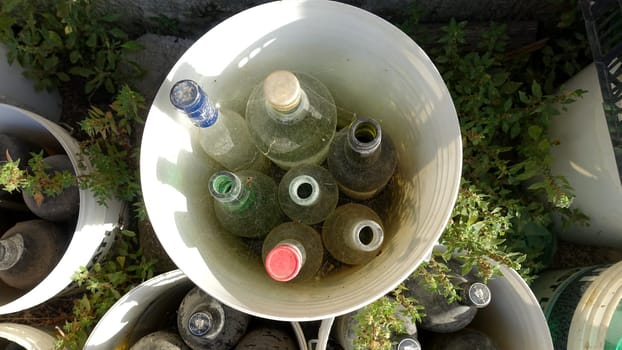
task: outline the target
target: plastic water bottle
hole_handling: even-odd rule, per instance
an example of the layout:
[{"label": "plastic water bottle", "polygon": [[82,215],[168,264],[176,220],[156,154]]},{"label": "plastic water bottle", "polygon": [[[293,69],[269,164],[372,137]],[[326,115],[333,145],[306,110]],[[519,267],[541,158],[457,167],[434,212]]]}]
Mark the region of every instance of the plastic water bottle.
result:
[{"label": "plastic water bottle", "polygon": [[284,175],[279,184],[278,191],[278,199],[282,210],[290,219],[311,225],[322,222],[333,212],[337,205],[339,197],[339,192],[337,184],[333,177],[327,169],[316,165],[301,165],[291,169]]},{"label": "plastic water bottle", "polygon": [[214,207],[216,218],[226,231],[237,236],[251,238],[263,238],[276,226],[281,222],[283,217],[277,199],[277,186],[273,179],[262,173],[252,170],[245,170],[235,173],[224,170],[213,174],[209,180],[209,189],[214,201]]},{"label": "plastic water bottle", "polygon": [[387,184],[395,171],[397,162],[397,155],[394,144],[389,136],[382,132],[380,124],[374,119],[362,117],[357,119],[348,127],[343,129],[336,135],[329,152],[327,162],[328,168],[338,183],[341,191],[349,197],[358,200],[364,200],[376,196]]},{"label": "plastic water bottle", "polygon": [[322,228],[322,237],[325,247],[334,258],[346,264],[355,265],[367,262],[375,257],[381,249],[384,239],[384,231],[381,219],[375,211],[364,205],[356,203],[350,203],[337,207],[335,210],[325,221]]},{"label": "plastic water bottle", "polygon": [[212,350],[231,349],[239,342],[246,332],[251,316],[231,308],[221,303],[197,287],[194,287],[185,295],[178,309],[177,327],[180,335],[186,344],[194,350]]},{"label": "plastic water bottle", "polygon": [[236,346],[233,350],[256,350],[263,349],[294,350],[298,350],[299,348],[292,338],[286,331],[276,328],[261,326],[250,331],[245,335]]},{"label": "plastic water bottle", "polygon": [[277,70],[270,74],[257,86],[252,91],[247,104],[246,117],[252,139],[259,150],[281,168],[288,169],[301,164],[321,164],[325,159],[336,130],[337,116],[335,103],[328,89],[318,80],[306,74],[281,70]]},{"label": "plastic water bottle", "polygon": [[469,328],[465,328],[459,331],[451,333],[438,333],[430,334],[429,340],[424,343],[426,350],[496,350],[500,349],[490,337],[481,331]]},{"label": "plastic water bottle", "polygon": [[190,350],[179,335],[170,331],[165,331],[157,331],[146,335],[138,340],[134,345],[130,347],[130,350]]},{"label": "plastic water bottle", "polygon": [[308,280],[315,276],[321,267],[324,253],[320,234],[308,225],[296,222],[288,222],[275,227],[265,238],[262,249],[262,255],[266,271],[270,277],[279,282],[296,281],[301,281]]},{"label": "plastic water bottle", "polygon": [[6,284],[17,289],[28,290],[34,287],[43,280],[62,258],[68,241],[68,235],[59,225],[43,220],[37,219],[17,223],[0,237],[0,279]]},{"label": "plastic water bottle", "polygon": [[180,80],[172,87],[170,93],[170,101],[176,108],[185,113],[194,126],[198,127],[199,142],[204,152],[230,171],[237,171],[245,169],[252,169],[263,172],[267,172],[269,168],[269,160],[260,153],[251,140],[247,124],[243,117],[231,110],[223,108],[217,108],[200,86],[194,80]]}]

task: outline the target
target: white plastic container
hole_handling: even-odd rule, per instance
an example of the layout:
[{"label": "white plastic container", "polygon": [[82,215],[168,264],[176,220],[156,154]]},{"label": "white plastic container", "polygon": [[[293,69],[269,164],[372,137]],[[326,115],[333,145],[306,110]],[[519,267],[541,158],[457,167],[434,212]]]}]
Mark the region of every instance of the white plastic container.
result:
[{"label": "white plastic container", "polygon": [[590,217],[590,226],[575,224],[556,230],[560,239],[591,245],[622,248],[622,186],[602,103],[602,95],[595,66],[591,64],[564,84],[564,90],[582,89],[589,91],[575,102],[565,106],[567,111],[553,117],[549,130],[551,138],[560,140],[560,144],[552,148],[553,164],[551,165],[552,173],[565,176],[574,190],[576,196],[571,207],[579,209]]},{"label": "white plastic container", "polygon": [[[238,310],[261,317],[293,321],[317,320],[329,318],[355,310],[389,292],[414,271],[430,253],[445,227],[456,199],[461,177],[462,149],[458,119],[449,93],[440,75],[428,57],[408,36],[386,21],[361,9],[338,2],[292,0],[269,3],[248,9],[224,21],[205,34],[182,56],[163,82],[151,107],[143,135],[140,164],[142,187],[147,210],[157,236],[173,261],[196,284],[222,302]],[[384,218],[386,243],[381,254],[369,263],[316,280],[296,284],[275,282],[265,273],[260,257],[249,253],[240,241],[225,233],[215,221],[206,181],[218,166],[202,157],[193,126],[170,105],[169,90],[177,80],[188,78],[196,80],[215,101],[242,114],[251,89],[275,68],[307,72],[324,82],[332,93],[341,115],[367,115],[377,119],[396,144],[399,160],[393,191],[397,195],[384,207],[388,213]]]},{"label": "white plastic container", "polygon": [[28,350],[47,350],[54,349],[55,337],[44,331],[27,325],[14,323],[0,323],[0,348],[3,348],[12,342],[21,346]]},{"label": "white plastic container", "polygon": [[572,350],[599,350],[622,349],[622,262],[614,265],[601,265],[559,270],[551,270],[543,273],[533,284],[533,289],[546,316],[556,348]]},{"label": "white plastic container", "polygon": [[[86,190],[80,190],[80,207],[76,227],[71,240],[63,256],[57,265],[43,281],[31,290],[26,292],[8,287],[0,282],[0,314],[6,314],[21,311],[38,305],[63,292],[67,291],[72,285],[72,277],[80,266],[89,266],[93,262],[98,261],[105,256],[113,241],[112,229],[119,223],[123,203],[116,201],[108,201],[108,207],[100,206],[91,192]],[[71,160],[78,175],[86,173],[87,169],[79,169],[78,160],[79,144],[65,130],[54,123],[33,113],[10,105],[0,104],[0,132],[6,132],[17,136],[26,138],[35,144],[44,148],[49,152],[66,153]]]},{"label": "white plastic container", "polygon": [[[106,313],[100,320],[85,343],[84,350],[107,350],[112,349],[123,350],[130,347],[143,336],[158,330],[158,325],[166,315],[171,313],[176,314],[177,308],[184,296],[195,285],[179,270],[175,270],[156,276],[134,288],[119,299]],[[291,322],[300,350],[307,350],[304,334],[298,322]]]},{"label": "white plastic container", "polygon": [[7,61],[7,48],[2,44],[0,44],[0,103],[3,103],[20,107],[33,112],[48,119],[56,122],[60,120],[61,114],[61,98],[58,92],[36,91],[34,82],[23,75],[24,70],[16,61],[10,66]]}]

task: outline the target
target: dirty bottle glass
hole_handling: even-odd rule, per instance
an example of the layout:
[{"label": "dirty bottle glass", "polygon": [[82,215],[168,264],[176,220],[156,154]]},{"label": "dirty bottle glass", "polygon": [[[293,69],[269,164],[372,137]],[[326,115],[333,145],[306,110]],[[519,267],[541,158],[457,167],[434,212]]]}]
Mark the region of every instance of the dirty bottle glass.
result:
[{"label": "dirty bottle glass", "polygon": [[278,70],[271,73],[259,84],[252,91],[247,103],[246,117],[253,142],[262,153],[280,167],[286,170],[301,164],[321,164],[325,159],[336,129],[337,118],[335,102],[330,92],[323,83],[307,74],[282,70]]},{"label": "dirty bottle glass", "polygon": [[44,279],[62,258],[68,241],[68,236],[63,228],[49,221],[36,219],[17,223],[0,237],[0,280],[12,287],[24,290],[28,290],[34,287]]},{"label": "dirty bottle glass", "polygon": [[173,332],[161,330],[163,331],[157,331],[146,335],[138,340],[134,345],[130,347],[130,350],[191,350],[184,342],[179,335]]},{"label": "dirty bottle glass", "polygon": [[322,228],[322,237],[325,247],[334,258],[346,264],[354,265],[364,263],[374,258],[378,253],[384,241],[384,231],[381,219],[375,211],[364,205],[356,203],[349,203],[337,207],[333,213],[324,221]]},{"label": "dirty bottle glass", "polygon": [[194,80],[182,80],[175,83],[170,92],[170,101],[177,109],[185,113],[198,131],[200,145],[206,154],[230,171],[237,171],[245,169],[252,169],[262,172],[267,172],[269,168],[269,160],[260,153],[251,140],[247,124],[243,117],[234,111],[224,108],[219,108],[210,100],[205,92]]},{"label": "dirty bottle glass", "polygon": [[278,191],[278,197],[281,208],[286,215],[294,221],[299,221],[308,225],[319,223],[325,220],[328,215],[333,212],[337,205],[339,197],[339,192],[337,184],[328,170],[317,165],[311,165],[307,164],[298,166],[291,169],[284,175],[279,184]]},{"label": "dirty bottle glass", "polygon": [[271,278],[280,282],[309,280],[316,275],[322,265],[323,257],[323,252],[322,242],[320,234],[311,227],[305,224],[297,222],[288,222],[275,227],[265,238],[262,248],[262,256],[266,271]]},{"label": "dirty bottle glass", "polygon": [[244,170],[236,173],[223,171],[213,174],[209,180],[209,190],[214,200],[214,209],[216,217],[224,229],[233,235],[250,238],[263,238],[276,226],[280,223],[283,217],[277,199],[277,185],[271,177],[254,170]]},{"label": "dirty bottle glass", "polygon": [[231,349],[239,342],[246,332],[251,316],[231,308],[221,303],[206,293],[198,287],[194,287],[185,295],[178,309],[177,326],[179,334],[185,343],[193,350],[212,350]]},{"label": "dirty bottle glass", "polygon": [[358,200],[364,200],[376,196],[387,184],[395,171],[397,163],[397,155],[393,141],[383,130],[378,122],[371,118],[359,117],[350,126],[339,131],[331,145],[327,161],[328,168],[338,182],[340,190],[348,197]]},{"label": "dirty bottle glass", "polygon": [[299,349],[298,345],[290,335],[285,331],[281,329],[272,327],[262,326],[248,331],[233,350],[251,350],[268,349],[291,350],[297,350]]},{"label": "dirty bottle glass", "polygon": [[465,328],[456,332],[448,333],[437,333],[431,334],[424,344],[426,350],[498,350],[500,349],[495,343],[493,339],[483,332],[469,328]]}]

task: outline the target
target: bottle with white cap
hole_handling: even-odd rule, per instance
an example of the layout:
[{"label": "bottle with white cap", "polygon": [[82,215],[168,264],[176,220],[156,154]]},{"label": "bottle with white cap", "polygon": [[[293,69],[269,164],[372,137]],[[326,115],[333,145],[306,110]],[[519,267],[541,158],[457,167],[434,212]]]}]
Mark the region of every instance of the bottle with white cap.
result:
[{"label": "bottle with white cap", "polygon": [[324,221],[322,228],[322,238],[325,247],[332,257],[346,264],[353,265],[361,264],[367,262],[375,257],[381,249],[384,239],[384,229],[381,219],[376,212],[367,206],[356,203],[349,203],[337,207],[333,213]]},{"label": "bottle with white cap", "polygon": [[262,249],[262,256],[267,274],[273,279],[280,282],[297,282],[311,279],[316,275],[322,265],[324,253],[320,234],[311,227],[305,224],[297,222],[286,222],[274,228],[265,238]]},{"label": "bottle with white cap", "polygon": [[331,93],[323,83],[308,74],[283,70],[278,70],[271,73],[252,91],[247,104],[246,117],[252,139],[259,150],[281,168],[288,169],[301,164],[321,164],[325,159],[336,130],[337,119],[336,106]]},{"label": "bottle with white cap", "polygon": [[270,164],[269,160],[259,152],[251,140],[247,124],[241,115],[232,110],[216,106],[196,81],[186,79],[179,81],[172,86],[170,93],[170,100],[174,107],[185,113],[189,119],[198,131],[200,145],[206,154],[230,171],[236,171],[246,169],[252,169],[263,172],[268,172]]},{"label": "bottle with white cap", "polygon": [[332,213],[338,204],[339,192],[337,184],[335,180],[328,170],[318,165],[304,164],[293,168],[286,172],[279,183],[278,192],[279,203],[282,210],[290,219],[311,225],[319,223],[325,220],[328,215]]}]

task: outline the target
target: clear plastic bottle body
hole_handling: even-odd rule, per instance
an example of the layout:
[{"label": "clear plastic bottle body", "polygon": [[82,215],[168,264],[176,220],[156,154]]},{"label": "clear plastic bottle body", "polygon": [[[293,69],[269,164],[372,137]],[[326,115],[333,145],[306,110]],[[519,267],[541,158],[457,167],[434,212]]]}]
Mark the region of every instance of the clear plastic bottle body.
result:
[{"label": "clear plastic bottle body", "polygon": [[60,226],[48,221],[36,219],[18,223],[4,233],[0,240],[0,280],[12,287],[24,290],[28,290],[34,287],[43,280],[62,258],[68,241],[68,235]]},{"label": "clear plastic bottle body", "polygon": [[191,350],[184,342],[178,334],[168,331],[157,331],[146,335],[138,340],[135,344],[130,347],[130,350]]},{"label": "clear plastic bottle body", "polygon": [[[308,225],[297,222],[286,222],[276,227],[265,237],[262,248],[262,258],[267,271],[272,278],[285,282],[285,281],[298,282],[308,280],[316,276],[322,264],[324,251],[320,234],[314,229]],[[276,248],[283,247],[292,247],[300,254],[295,262],[288,260],[283,262],[277,260],[271,265],[269,258]],[[284,268],[287,272],[287,277],[279,278],[280,273],[270,272],[270,266],[277,266],[278,269]],[[291,254],[285,258],[292,259]],[[298,265],[294,268],[291,263]],[[273,259],[278,259],[282,257],[277,257]]]},{"label": "clear plastic bottle body", "polygon": [[206,154],[230,171],[237,171],[245,169],[251,169],[267,173],[270,165],[269,160],[260,153],[251,140],[247,124],[243,117],[234,111],[224,108],[217,108],[209,99],[207,95],[196,82],[189,80],[182,80],[175,84],[171,90],[170,98],[173,105],[178,109],[185,113],[198,130],[199,143]]},{"label": "clear plastic bottle body", "polygon": [[234,350],[251,350],[268,349],[291,350],[296,350],[299,348],[290,335],[283,330],[277,328],[259,327],[248,332],[240,341],[236,346]]},{"label": "clear plastic bottle body", "polygon": [[322,237],[325,247],[334,258],[346,264],[353,265],[361,264],[367,262],[375,257],[381,249],[384,239],[384,231],[382,221],[378,214],[370,208],[364,205],[356,203],[350,203],[337,207],[335,210],[324,222],[322,228]]},{"label": "clear plastic bottle body", "polygon": [[340,189],[346,196],[358,200],[365,200],[376,196],[387,184],[395,171],[397,164],[397,155],[394,144],[390,137],[382,132],[382,128],[376,120],[369,118],[357,118],[350,126],[339,131],[331,145],[327,161],[328,168],[338,183]]},{"label": "clear plastic bottle body", "polygon": [[[293,73],[295,79],[290,78],[292,73],[285,71],[276,71],[269,75],[263,82],[253,89],[248,101],[246,111],[246,117],[253,142],[262,153],[280,167],[286,170],[301,164],[320,164],[325,160],[332,140],[335,134],[337,120],[334,100],[329,90],[318,80],[306,74],[300,73]],[[287,93],[293,92],[298,97],[285,107],[281,105],[275,105],[272,93],[265,90],[274,85],[292,87]],[[275,74],[284,73],[287,84],[270,84],[275,78]]]},{"label": "clear plastic bottle body", "polygon": [[225,230],[234,235],[249,238],[261,238],[266,236],[270,231],[282,221],[283,217],[277,199],[277,186],[273,179],[262,173],[252,170],[244,170],[236,173],[225,171],[215,173],[209,180],[209,188],[214,201],[214,211],[217,219]]},{"label": "clear plastic bottle body", "polygon": [[469,328],[465,328],[456,332],[448,333],[437,333],[431,334],[429,338],[424,345],[426,350],[471,350],[475,349],[480,350],[498,350],[500,349],[495,343],[493,339],[483,332]]},{"label": "clear plastic bottle body", "polygon": [[229,349],[239,342],[246,332],[251,317],[248,315],[224,305],[197,287],[193,287],[186,295],[180,304],[178,310],[177,326],[179,334],[185,343],[193,350],[212,350]]},{"label": "clear plastic bottle body", "polygon": [[310,165],[306,164],[292,168],[284,175],[279,184],[278,191],[278,199],[282,210],[290,219],[311,225],[319,223],[323,221],[333,212],[337,205],[339,197],[339,190],[336,182],[328,170],[317,165]]}]

